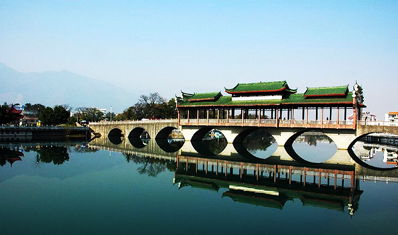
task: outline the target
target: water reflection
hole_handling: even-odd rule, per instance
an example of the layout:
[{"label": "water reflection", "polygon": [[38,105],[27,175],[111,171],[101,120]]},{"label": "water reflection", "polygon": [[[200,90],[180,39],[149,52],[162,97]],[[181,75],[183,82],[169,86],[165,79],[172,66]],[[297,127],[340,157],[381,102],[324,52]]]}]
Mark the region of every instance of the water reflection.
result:
[{"label": "water reflection", "polygon": [[122,143],[122,137],[119,135],[109,135],[108,137],[111,143],[115,145],[118,145]]},{"label": "water reflection", "polygon": [[361,138],[354,144],[352,148],[354,153],[359,160],[368,165],[373,167],[382,168],[386,169],[397,168],[398,160],[398,136],[389,135],[383,134],[371,134]]},{"label": "water reflection", "polygon": [[[102,233],[103,218],[108,215],[116,219],[107,221],[107,227],[118,228],[129,225],[130,232],[142,225],[142,221],[150,225],[155,221],[167,221],[158,226],[160,231],[170,227],[176,217],[186,216],[190,226],[206,218],[208,222],[204,223],[213,226],[215,219],[223,222],[222,229],[232,233],[237,229],[249,223],[260,224],[270,220],[279,221],[291,221],[295,224],[308,224],[308,217],[320,218],[340,225],[347,232],[355,223],[355,228],[368,225],[368,215],[377,214],[384,228],[389,225],[389,219],[395,216],[397,184],[390,184],[398,181],[398,169],[381,170],[364,167],[353,162],[347,151],[339,150],[329,159],[323,163],[308,163],[297,161],[287,152],[285,147],[278,146],[271,156],[264,159],[256,157],[248,150],[242,154],[236,149],[236,145],[230,143],[217,155],[204,155],[196,151],[190,142],[185,142],[180,150],[173,152],[166,151],[155,139],[149,140],[143,148],[135,148],[127,138],[121,138],[121,142],[115,146],[107,137],[95,139],[89,143],[42,143],[8,144],[0,145],[0,159],[4,165],[0,170],[0,193],[5,197],[1,206],[2,217],[18,215],[31,227],[48,229],[49,224],[55,224],[66,229],[80,229],[67,224],[81,223],[81,218],[74,215],[79,214],[88,220],[89,227],[97,230],[90,233]],[[10,220],[2,226],[12,233],[20,221],[10,225]],[[296,226],[292,226],[285,232],[296,232]],[[10,166],[14,157],[21,158]],[[280,227],[274,227],[271,231],[280,231]],[[43,198],[56,198],[59,200],[43,200]],[[219,210],[208,211],[216,205]],[[245,216],[236,219],[243,211]],[[38,210],[40,215],[30,212]],[[173,223],[174,228],[182,225]],[[355,215],[354,221],[348,218]],[[68,230],[68,234],[77,232]],[[184,232],[190,228],[184,227]]]},{"label": "water reflection", "polygon": [[221,153],[225,148],[227,145],[227,141],[223,133],[215,129],[212,129],[203,136],[202,140],[198,141],[194,141],[192,142],[195,149],[200,153],[207,155],[217,155]]},{"label": "water reflection", "polygon": [[175,167],[175,162],[168,159],[162,159],[150,158],[128,153],[122,153],[125,158],[127,162],[133,162],[140,166],[136,169],[139,173],[140,174],[144,174],[149,176],[154,177],[158,176],[158,174],[167,170],[171,171],[175,171],[176,165]]},{"label": "water reflection", "polygon": [[261,159],[265,159],[271,156],[275,151],[277,147],[277,144],[274,138],[264,129],[256,129],[248,134],[243,140],[241,144],[242,146],[237,146],[237,148],[239,148],[244,147],[244,151],[242,148],[241,154],[245,152],[245,150],[252,155],[256,157]]},{"label": "water reflection", "polygon": [[[70,161],[71,148],[78,153],[88,153],[104,149],[121,152],[126,161],[137,165],[137,172],[142,175],[157,177],[160,173],[168,171],[175,172],[174,182],[180,188],[199,188],[219,192],[222,198],[229,198],[236,202],[274,208],[283,209],[287,202],[296,203],[297,199],[304,206],[313,206],[343,211],[353,216],[358,208],[361,192],[359,179],[364,180],[398,181],[398,171],[391,171],[387,174],[379,171],[360,167],[349,160],[350,156],[347,151],[337,151],[333,157],[334,161],[317,164],[310,164],[298,161],[291,157],[284,147],[278,147],[272,156],[262,159],[255,157],[247,149],[245,154],[239,153],[236,149],[237,145],[227,144],[219,155],[206,155],[192,147],[194,144],[185,143],[181,149],[176,152],[165,151],[164,146],[159,145],[159,141],[147,140],[144,148],[137,148],[123,138],[121,142],[116,145],[108,138],[98,138],[87,144],[83,143],[70,146],[65,144],[30,144],[8,147],[3,146],[0,150],[1,165],[11,164],[22,159],[24,152],[36,152],[36,163],[50,163],[60,165]],[[249,146],[252,150],[263,146],[264,138]],[[168,140],[167,144],[172,145],[176,141],[179,146],[183,140]],[[266,139],[266,148],[272,146],[272,140]],[[219,140],[215,138],[206,141],[213,141],[216,147]]]},{"label": "water reflection", "polygon": [[300,165],[274,165],[259,163],[246,163],[223,160],[185,156],[177,156],[177,167],[175,175],[174,182],[180,188],[189,186],[193,188],[198,188],[218,191],[222,188],[226,190],[222,193],[221,197],[228,197],[237,202],[263,206],[266,207],[282,209],[287,201],[293,201],[298,198],[304,206],[313,206],[336,210],[340,211],[344,211],[352,216],[358,208],[358,203],[362,192],[359,188],[359,180],[355,178],[355,167],[349,167],[327,165],[316,167]]},{"label": "water reflection", "polygon": [[87,143],[75,142],[77,143],[69,142],[59,142],[49,143],[45,142],[41,143],[36,143],[30,142],[28,143],[8,144],[4,144],[0,145],[0,165],[3,166],[8,162],[11,166],[17,161],[22,161],[24,156],[24,152],[28,153],[32,152],[36,152],[35,159],[35,163],[52,163],[55,165],[60,165],[70,160],[71,147],[74,152],[83,153],[87,153],[99,151],[97,149],[89,148]]},{"label": "water reflection", "polygon": [[23,152],[19,150],[11,149],[4,147],[0,147],[0,165],[3,166],[9,163],[11,167],[12,166],[14,162],[23,160],[20,158],[24,156]]},{"label": "water reflection", "polygon": [[129,137],[128,139],[131,144],[136,148],[143,148],[148,145],[148,144],[150,140],[149,138],[141,138]]},{"label": "water reflection", "polygon": [[319,163],[324,162],[331,158],[337,151],[337,147],[334,143],[329,137],[324,134],[320,132],[305,132],[298,136],[293,143],[292,147],[293,151],[304,160],[310,162]]},{"label": "water reflection", "polygon": [[192,141],[191,143],[196,152],[203,155],[210,156],[215,156],[221,154],[227,145],[227,142],[225,138],[220,138],[222,139],[209,139],[201,141]]},{"label": "water reflection", "polygon": [[166,152],[173,153],[173,152],[177,152],[184,144],[185,140],[184,139],[166,138],[168,139],[161,138],[163,139],[156,139],[156,142],[160,148]]},{"label": "water reflection", "polygon": [[[347,152],[339,151],[334,155],[335,163],[308,164],[294,160],[286,151],[284,147],[279,146],[271,156],[265,159],[255,158],[238,153],[233,144],[227,144],[219,155],[206,156],[195,151],[190,142],[186,142],[181,149],[173,153],[165,151],[152,138],[144,148],[136,148],[125,138],[116,146],[108,138],[96,139],[89,143],[36,143],[12,145],[3,145],[0,152],[0,159],[14,158],[19,152],[25,155],[11,167],[8,160],[0,170],[0,192],[5,198],[1,205],[3,216],[21,215],[28,226],[48,229],[49,224],[61,225],[67,229],[82,229],[79,227],[67,226],[72,218],[76,218],[72,224],[79,223],[81,219],[76,214],[82,215],[87,218],[91,228],[97,228],[92,233],[102,233],[101,223],[106,215],[114,216],[115,220],[108,220],[106,226],[122,228],[127,224],[132,231],[142,225],[141,221],[150,224],[155,220],[168,220],[159,226],[162,231],[170,226],[175,217],[185,216],[192,219],[189,226],[206,217],[209,221],[204,224],[213,224],[216,219],[224,223],[221,229],[233,232],[248,223],[261,224],[266,220],[291,221],[295,224],[305,224],[309,217],[323,219],[344,226],[344,232],[355,224],[355,228],[367,225],[367,214],[381,216],[380,221],[388,220],[395,212],[396,185],[389,182],[398,182],[398,170],[381,171],[362,167],[346,160]],[[241,223],[232,229],[231,222],[243,213],[246,215],[240,218]],[[7,229],[7,234],[18,226],[8,222],[2,227]],[[40,211],[40,215],[32,214],[29,205]],[[295,232],[296,227],[292,226],[287,232]],[[209,211],[216,204],[218,209],[218,215],[216,210]],[[57,200],[43,200],[43,198],[57,198]],[[36,165],[36,154],[41,164]],[[383,200],[378,200],[382,191]],[[279,231],[277,226],[271,231]],[[66,230],[71,234],[77,231]],[[354,221],[348,218],[354,216]],[[177,227],[182,224],[172,224]],[[380,181],[384,183],[372,183]]]},{"label": "water reflection", "polygon": [[64,162],[69,160],[69,154],[67,148],[63,146],[62,147],[56,146],[40,146],[35,150],[37,153],[36,160],[39,164],[39,162],[48,163],[52,163],[56,165],[63,164]]}]

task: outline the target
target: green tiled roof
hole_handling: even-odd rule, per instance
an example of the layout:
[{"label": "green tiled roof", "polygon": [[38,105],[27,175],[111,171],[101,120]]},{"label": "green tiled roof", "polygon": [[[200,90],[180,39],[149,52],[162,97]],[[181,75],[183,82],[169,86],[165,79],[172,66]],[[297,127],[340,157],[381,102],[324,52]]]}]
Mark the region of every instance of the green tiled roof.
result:
[{"label": "green tiled roof", "polygon": [[230,89],[226,89],[224,90],[228,93],[238,93],[263,92],[272,92],[286,90],[290,92],[296,92],[296,90],[290,89],[288,86],[286,81],[275,81],[273,82],[268,82],[248,83],[238,83],[234,88]]},{"label": "green tiled roof", "polygon": [[222,96],[221,92],[211,92],[209,93],[196,93],[192,94],[186,93],[182,93],[183,95],[184,101],[206,101],[206,100],[210,101],[214,101],[218,99],[218,98]]},{"label": "green tiled roof", "polygon": [[294,94],[290,95],[288,99],[282,100],[282,103],[325,103],[344,102],[351,102],[353,101],[351,92],[348,92],[346,96],[342,97],[324,97],[308,99],[305,96],[305,94]]},{"label": "green tiled roof", "polygon": [[313,98],[309,99],[304,96],[304,94],[291,94],[288,98],[280,100],[281,99],[269,100],[261,100],[239,101],[232,101],[232,96],[222,96],[215,101],[190,102],[187,100],[183,100],[177,105],[182,107],[185,106],[240,106],[244,105],[251,106],[260,105],[258,106],[265,105],[273,105],[277,106],[279,105],[308,104],[328,104],[345,103],[347,104],[352,103],[352,93],[349,91],[345,97],[329,97]]},{"label": "green tiled roof", "polygon": [[344,85],[346,86],[325,87],[307,88],[306,93],[305,91],[304,96],[308,97],[327,96],[345,96],[348,91],[348,85]]}]

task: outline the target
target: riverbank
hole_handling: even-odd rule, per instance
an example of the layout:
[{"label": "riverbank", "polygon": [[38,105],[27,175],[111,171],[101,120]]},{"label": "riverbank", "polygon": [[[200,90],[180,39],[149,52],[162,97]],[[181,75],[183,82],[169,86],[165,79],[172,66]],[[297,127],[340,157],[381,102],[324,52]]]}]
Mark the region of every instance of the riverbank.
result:
[{"label": "riverbank", "polygon": [[32,141],[59,140],[77,139],[82,140],[88,139],[90,136],[89,127],[62,127],[54,126],[32,127],[28,127],[6,126],[0,126],[0,142],[9,142]]}]

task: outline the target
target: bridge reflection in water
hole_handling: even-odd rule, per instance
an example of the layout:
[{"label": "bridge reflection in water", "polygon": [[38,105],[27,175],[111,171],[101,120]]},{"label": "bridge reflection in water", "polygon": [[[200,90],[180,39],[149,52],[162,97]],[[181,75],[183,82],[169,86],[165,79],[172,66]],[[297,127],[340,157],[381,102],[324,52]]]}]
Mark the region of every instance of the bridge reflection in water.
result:
[{"label": "bridge reflection in water", "polygon": [[360,196],[362,192],[359,188],[359,180],[355,178],[355,167],[343,166],[338,168],[322,168],[294,165],[283,165],[256,163],[247,163],[205,158],[184,156],[177,156],[177,168],[174,181],[180,187],[190,186],[211,189],[216,191],[220,188],[225,188],[229,191],[223,192],[222,197],[231,197],[234,201],[282,209],[286,202],[295,198],[299,198],[304,205],[309,205],[344,211],[346,206],[349,214],[352,216],[357,209]]},{"label": "bridge reflection in water", "polygon": [[[289,154],[285,147],[279,147],[269,158],[261,159],[254,157],[242,146],[227,144],[224,150],[217,155],[205,155],[211,151],[203,150],[201,144],[185,142],[181,149],[174,152],[166,150],[164,143],[160,144],[156,140],[151,140],[142,147],[135,147],[128,138],[123,138],[117,143],[102,137],[89,142],[89,148],[121,152],[125,155],[126,159],[151,158],[144,164],[164,164],[163,170],[167,169],[176,173],[173,182],[180,188],[189,186],[217,191],[222,190],[222,197],[228,197],[237,202],[246,203],[282,209],[287,201],[298,199],[305,206],[313,206],[337,210],[353,215],[358,208],[360,197],[362,193],[359,182],[369,180],[387,182],[398,182],[398,169],[381,170],[367,167],[356,163],[351,157],[349,151],[339,150],[328,160],[322,163],[312,163],[304,161],[296,156]],[[174,162],[175,168],[171,166],[170,162]]]},{"label": "bridge reflection in water", "polygon": [[88,148],[80,148],[78,143],[71,144],[61,143],[4,144],[0,146],[0,165],[17,164],[16,161],[24,161],[23,152],[28,149],[38,153],[36,161],[45,163],[62,164],[70,160],[68,148],[75,145],[75,151],[89,151],[104,150],[121,152],[128,161],[132,161],[141,166],[137,170],[142,174],[156,176],[161,172],[167,170],[175,173],[173,182],[180,188],[191,187],[208,189],[220,192],[222,197],[227,197],[237,202],[246,203],[281,209],[285,207],[286,202],[300,200],[304,206],[314,206],[342,211],[353,216],[357,210],[362,192],[360,185],[362,181],[398,182],[398,169],[391,169],[383,170],[369,167],[359,164],[351,158],[348,151],[339,150],[328,160],[322,163],[313,163],[307,162],[293,155],[284,147],[279,146],[271,156],[265,159],[256,158],[243,146],[229,144],[217,155],[202,150],[203,144],[185,142],[181,149],[177,150],[168,141],[162,142],[151,140],[142,143],[142,146],[135,145],[133,141],[127,138],[121,138],[117,141],[104,137],[94,139],[88,144]]}]

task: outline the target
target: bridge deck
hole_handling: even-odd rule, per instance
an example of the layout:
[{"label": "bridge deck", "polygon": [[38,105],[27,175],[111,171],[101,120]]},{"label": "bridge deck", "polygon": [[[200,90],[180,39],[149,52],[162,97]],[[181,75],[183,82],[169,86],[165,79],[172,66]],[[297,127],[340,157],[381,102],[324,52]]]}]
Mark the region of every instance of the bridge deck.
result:
[{"label": "bridge deck", "polygon": [[177,124],[178,119],[159,119],[157,120],[136,120],[118,121],[107,121],[95,122],[91,122],[90,121],[89,126],[93,126],[112,125],[131,125],[136,124],[140,125],[145,124],[152,124],[165,123],[170,124],[168,123]]}]

